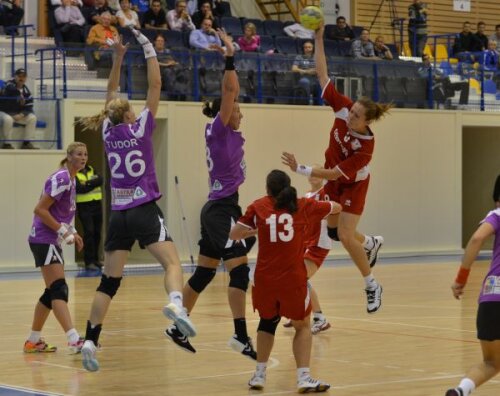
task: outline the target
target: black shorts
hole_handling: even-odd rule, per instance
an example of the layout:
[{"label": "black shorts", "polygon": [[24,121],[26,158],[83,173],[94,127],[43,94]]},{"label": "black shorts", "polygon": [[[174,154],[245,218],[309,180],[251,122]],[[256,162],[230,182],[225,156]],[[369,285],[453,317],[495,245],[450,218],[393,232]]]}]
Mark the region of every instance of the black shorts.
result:
[{"label": "black shorts", "polygon": [[203,206],[200,217],[201,227],[201,238],[199,242],[200,249],[199,254],[205,256],[219,260],[229,260],[235,258],[247,256],[247,249],[244,243],[229,240],[229,233],[233,224],[235,224],[242,215],[242,211],[238,203],[238,192],[232,195],[223,199],[209,201]]},{"label": "black shorts", "polygon": [[52,244],[34,243],[29,243],[30,248],[33,254],[35,261],[35,266],[40,267],[56,263],[64,264],[64,261],[61,247]]},{"label": "black shorts", "polygon": [[164,221],[163,213],[156,203],[153,201],[134,208],[121,211],[112,211],[110,217],[105,245],[105,251],[126,250],[131,250],[134,243],[137,239],[142,249],[150,244],[162,241],[172,241],[168,230]]},{"label": "black shorts", "polygon": [[491,341],[500,340],[500,301],[498,302],[484,302],[480,303],[478,308],[477,315],[476,325],[477,329],[477,339],[485,341]]}]

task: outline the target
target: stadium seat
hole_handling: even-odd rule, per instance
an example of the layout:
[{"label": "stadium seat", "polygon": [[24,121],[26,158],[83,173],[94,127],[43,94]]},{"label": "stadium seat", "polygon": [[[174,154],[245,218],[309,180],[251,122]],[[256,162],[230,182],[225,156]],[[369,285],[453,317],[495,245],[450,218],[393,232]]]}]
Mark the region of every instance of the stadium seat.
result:
[{"label": "stadium seat", "polygon": [[275,49],[275,45],[273,37],[272,37],[268,35],[261,35],[260,38],[260,43],[259,52],[264,53]]},{"label": "stadium seat", "polygon": [[162,34],[165,39],[166,43],[166,47],[171,48],[181,48],[185,47],[182,32],[170,30],[166,30],[162,32]]},{"label": "stadium seat", "polygon": [[277,49],[279,53],[293,55],[298,54],[297,45],[297,43],[295,39],[291,37],[276,37],[275,40],[276,49]]},{"label": "stadium seat", "polygon": [[337,56],[345,57],[350,56],[351,52],[351,48],[352,44],[350,41],[339,41],[337,44],[336,49],[337,47]]},{"label": "stadium seat", "polygon": [[328,57],[332,57],[338,55],[337,47],[337,43],[335,40],[331,40],[325,39],[324,42],[325,55]]},{"label": "stadium seat", "polygon": [[354,33],[355,39],[357,39],[361,36],[361,32],[365,29],[364,26],[359,26],[353,25],[351,27]]},{"label": "stadium seat", "polygon": [[286,34],[283,29],[284,29],[285,24],[281,21],[277,20],[264,20],[263,22],[264,30],[263,34],[267,34],[265,35],[278,37],[279,36],[286,36]]},{"label": "stadium seat", "polygon": [[473,91],[478,95],[480,95],[481,91],[480,82],[474,78],[470,78],[469,81],[469,85],[471,90],[475,90]]},{"label": "stadium seat", "polygon": [[242,35],[243,33],[240,19],[236,17],[221,17],[221,27],[224,28],[227,33],[229,33],[234,36],[235,35]]},{"label": "stadium seat", "polygon": [[435,57],[438,62],[444,61],[448,61],[449,57],[447,49],[445,45],[443,44],[437,44],[435,48]]},{"label": "stadium seat", "polygon": [[483,88],[484,86],[484,93],[487,94],[495,94],[496,96],[497,90],[496,85],[495,81],[494,81],[490,79],[486,79],[485,78]]}]

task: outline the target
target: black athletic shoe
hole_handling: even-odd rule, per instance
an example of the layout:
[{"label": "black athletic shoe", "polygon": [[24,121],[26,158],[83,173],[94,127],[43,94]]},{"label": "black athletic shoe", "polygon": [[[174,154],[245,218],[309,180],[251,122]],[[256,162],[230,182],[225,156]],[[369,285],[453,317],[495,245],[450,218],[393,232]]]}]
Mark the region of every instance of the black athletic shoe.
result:
[{"label": "black athletic shoe", "polygon": [[454,389],[450,389],[446,392],[445,396],[464,396],[464,394],[461,388],[456,388]]},{"label": "black athletic shoe", "polygon": [[253,347],[252,342],[250,337],[248,337],[248,339],[246,343],[241,342],[237,337],[238,336],[234,335],[229,339],[228,346],[232,348],[234,350],[251,359],[256,361],[257,359],[257,354]]},{"label": "black athletic shoe", "polygon": [[164,332],[167,338],[171,340],[174,343],[185,351],[191,353],[196,353],[196,352],[195,348],[191,345],[187,337],[180,333],[175,326],[170,326]]}]

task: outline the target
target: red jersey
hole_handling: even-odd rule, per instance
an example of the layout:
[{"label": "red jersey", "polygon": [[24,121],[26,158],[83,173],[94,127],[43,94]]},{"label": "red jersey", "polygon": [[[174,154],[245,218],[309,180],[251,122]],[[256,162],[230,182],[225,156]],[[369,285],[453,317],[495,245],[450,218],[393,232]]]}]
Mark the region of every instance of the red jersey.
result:
[{"label": "red jersey", "polygon": [[295,213],[291,214],[284,209],[274,209],[275,202],[270,196],[266,196],[253,202],[247,209],[245,214],[239,219],[238,223],[250,228],[258,230],[258,236],[259,248],[255,273],[255,285],[261,287],[293,287],[306,282],[307,278],[306,270],[303,259],[304,251],[305,230],[308,225],[318,223],[332,211],[332,204],[328,202],[319,202],[312,199],[298,198],[298,209]]},{"label": "red jersey", "polygon": [[[330,250],[332,247],[332,242],[328,235],[327,230],[327,220],[323,218],[320,222],[316,223],[311,223],[306,229],[306,236],[304,248],[316,246],[325,249]],[[309,192],[305,194],[305,197],[314,199],[317,201],[330,201],[329,195],[325,194],[324,188],[322,188],[315,192]]]},{"label": "red jersey", "polygon": [[370,129],[369,135],[364,135],[351,130],[347,127],[346,121],[350,110],[353,104],[352,100],[336,91],[333,83],[330,79],[322,91],[322,97],[325,102],[332,107],[335,114],[335,120],[330,133],[330,138],[329,145],[325,153],[325,168],[330,169],[337,167],[342,174],[338,181],[342,183],[353,183],[368,178],[369,174],[369,169],[368,165],[371,160],[374,147],[374,136]]}]

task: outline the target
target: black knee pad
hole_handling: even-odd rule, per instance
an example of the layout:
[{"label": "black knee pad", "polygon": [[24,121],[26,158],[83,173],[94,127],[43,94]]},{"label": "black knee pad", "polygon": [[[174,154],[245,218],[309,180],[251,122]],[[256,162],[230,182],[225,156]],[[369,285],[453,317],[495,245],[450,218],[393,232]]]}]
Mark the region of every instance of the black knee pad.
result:
[{"label": "black knee pad", "polygon": [[121,281],[122,277],[119,278],[109,277],[103,274],[101,278],[101,282],[96,290],[103,293],[107,295],[111,298],[113,298],[117,291],[120,286]]},{"label": "black knee pad", "polygon": [[278,325],[280,321],[281,317],[277,316],[271,319],[260,319],[257,331],[261,331],[266,332],[274,336]]},{"label": "black knee pad", "polygon": [[330,238],[335,241],[339,241],[338,232],[338,231],[337,227],[331,228],[332,227],[327,227],[327,231],[329,238]]},{"label": "black knee pad", "polygon": [[250,251],[256,242],[257,238],[254,236],[247,238],[245,240],[246,249],[247,253],[250,252]]},{"label": "black knee pad", "polygon": [[65,279],[56,279],[50,286],[50,295],[51,301],[56,300],[62,300],[66,302],[68,302],[68,300],[69,290],[66,282]]},{"label": "black knee pad", "polygon": [[52,302],[50,290],[46,288],[44,292],[39,299],[39,302],[49,309],[52,309]]},{"label": "black knee pad", "polygon": [[216,274],[216,268],[210,268],[199,266],[197,266],[193,274],[188,281],[189,286],[197,293],[201,293],[211,281],[212,281]]},{"label": "black knee pad", "polygon": [[229,274],[230,278],[229,287],[237,288],[246,292],[248,287],[249,279],[249,268],[247,264],[241,264],[231,270]]}]

